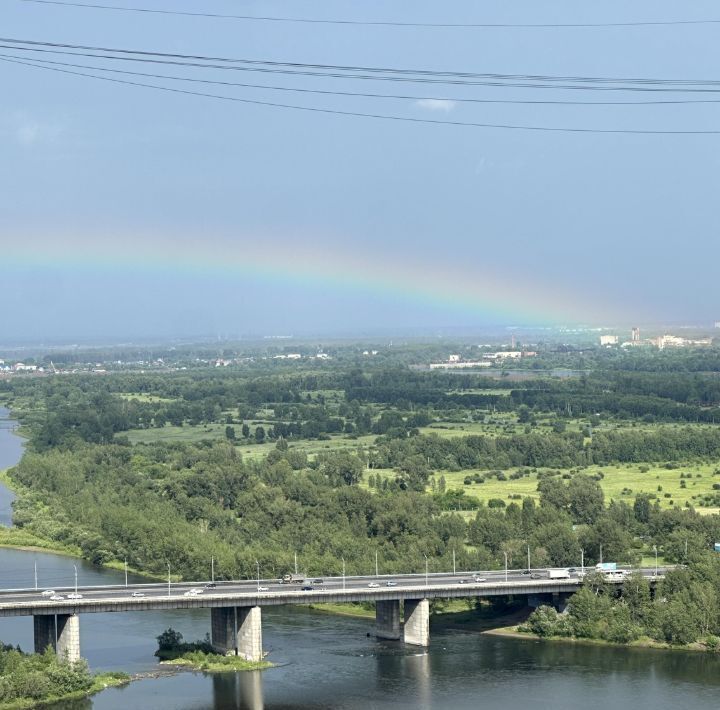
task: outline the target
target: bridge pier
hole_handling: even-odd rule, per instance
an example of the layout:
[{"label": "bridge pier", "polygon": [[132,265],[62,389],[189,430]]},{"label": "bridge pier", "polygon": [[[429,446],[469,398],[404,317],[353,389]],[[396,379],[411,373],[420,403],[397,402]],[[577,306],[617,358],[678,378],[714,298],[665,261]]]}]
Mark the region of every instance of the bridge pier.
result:
[{"label": "bridge pier", "polygon": [[33,615],[34,641],[34,649],[35,653],[43,653],[49,645],[55,650],[56,644],[56,638],[55,615]]},{"label": "bridge pier", "polygon": [[247,660],[257,662],[263,659],[262,641],[261,608],[256,607],[224,607],[211,609],[211,643],[214,650],[218,653],[241,656]]},{"label": "bridge pier", "polygon": [[60,614],[56,615],[33,615],[34,637],[34,649],[36,653],[43,653],[49,645],[54,649],[59,658],[70,663],[80,660],[79,616],[75,614]]},{"label": "bridge pier", "polygon": [[406,644],[426,647],[429,646],[429,599],[421,599],[419,600],[405,600],[404,605],[404,641]]},{"label": "bridge pier", "polygon": [[375,634],[377,638],[392,640],[400,640],[401,636],[400,621],[400,600],[390,600],[388,601],[376,601],[376,630]]}]

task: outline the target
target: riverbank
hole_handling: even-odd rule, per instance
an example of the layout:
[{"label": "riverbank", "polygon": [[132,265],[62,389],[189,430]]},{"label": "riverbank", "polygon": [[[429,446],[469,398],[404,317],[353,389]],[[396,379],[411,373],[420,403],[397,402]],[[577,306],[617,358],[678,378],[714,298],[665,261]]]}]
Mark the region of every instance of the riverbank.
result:
[{"label": "riverbank", "polygon": [[522,629],[521,625],[510,625],[487,630],[483,633],[488,635],[536,641],[546,641],[554,643],[558,642],[568,644],[621,648],[652,649],[652,650],[698,652],[717,654],[720,650],[720,646],[714,647],[705,643],[697,642],[685,645],[676,645],[657,641],[649,637],[642,637],[627,643],[617,643],[603,639],[599,639],[559,636],[541,636]]},{"label": "riverbank", "polygon": [[130,683],[133,679],[126,673],[108,672],[94,675],[92,686],[85,690],[59,695],[53,695],[38,699],[27,699],[17,700],[7,703],[0,702],[0,710],[31,710],[48,706],[55,703],[83,700],[109,688],[124,686]]}]

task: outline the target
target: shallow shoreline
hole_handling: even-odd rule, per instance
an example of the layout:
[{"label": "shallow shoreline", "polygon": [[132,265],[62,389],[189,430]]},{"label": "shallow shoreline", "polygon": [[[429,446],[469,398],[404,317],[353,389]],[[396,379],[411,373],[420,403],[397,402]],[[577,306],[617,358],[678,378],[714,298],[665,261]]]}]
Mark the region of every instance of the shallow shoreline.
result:
[{"label": "shallow shoreline", "polygon": [[578,645],[599,646],[610,648],[634,649],[664,651],[680,651],[696,653],[707,653],[714,654],[719,652],[708,648],[700,643],[696,643],[680,646],[659,642],[649,638],[642,638],[630,643],[622,644],[600,639],[555,636],[543,637],[531,633],[519,631],[517,626],[508,626],[482,631],[483,634],[532,641],[539,641],[555,643],[566,643]]}]

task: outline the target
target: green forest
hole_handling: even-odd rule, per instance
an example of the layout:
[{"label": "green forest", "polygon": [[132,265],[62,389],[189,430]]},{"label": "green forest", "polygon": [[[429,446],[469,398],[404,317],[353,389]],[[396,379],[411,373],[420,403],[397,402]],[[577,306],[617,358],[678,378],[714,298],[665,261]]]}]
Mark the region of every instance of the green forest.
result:
[{"label": "green forest", "polygon": [[0,397],[9,404],[29,438],[27,453],[10,475],[20,494],[13,513],[16,527],[101,565],[126,560],[132,569],[160,576],[170,570],[175,579],[208,579],[213,559],[216,578],[253,578],[258,560],[263,578],[277,577],[292,569],[295,554],[308,575],[354,574],[374,571],[376,555],[381,573],[421,572],[427,555],[431,572],[451,569],[453,557],[461,570],[485,569],[527,566],[528,547],[532,567],[591,565],[602,558],[637,567],[657,550],[662,562],[681,565],[653,592],[640,581],[632,599],[628,580],[620,596],[601,585],[579,592],[568,616],[541,609],[528,622],[535,634],[625,640],[642,636],[683,644],[720,635],[720,561],[712,549],[720,528],[720,353],[714,348],[702,353],[609,353],[600,350],[584,356],[583,374],[559,379],[540,368],[557,366],[558,352],[539,357],[529,378],[424,371],[398,357],[367,364],[346,353],[326,363],[248,363],[233,369],[199,368],[166,372],[120,372],[0,380]]}]

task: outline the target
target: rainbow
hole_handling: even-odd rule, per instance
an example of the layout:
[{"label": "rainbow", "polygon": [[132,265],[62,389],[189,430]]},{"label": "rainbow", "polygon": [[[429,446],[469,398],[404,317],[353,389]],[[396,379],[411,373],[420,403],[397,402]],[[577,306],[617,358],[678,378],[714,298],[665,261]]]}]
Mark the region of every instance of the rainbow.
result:
[{"label": "rainbow", "polygon": [[311,245],[306,238],[296,242],[271,238],[235,239],[166,238],[153,235],[146,238],[105,236],[102,240],[76,237],[54,241],[26,239],[3,246],[1,268],[44,269],[69,275],[108,273],[191,278],[212,277],[232,279],[241,277],[282,285],[322,287],[331,295],[333,291],[410,302],[422,307],[448,309],[479,322],[535,324],[600,323],[612,317],[573,293],[507,272],[502,273],[484,264],[448,264],[448,260],[421,253],[365,252],[343,246]]}]

